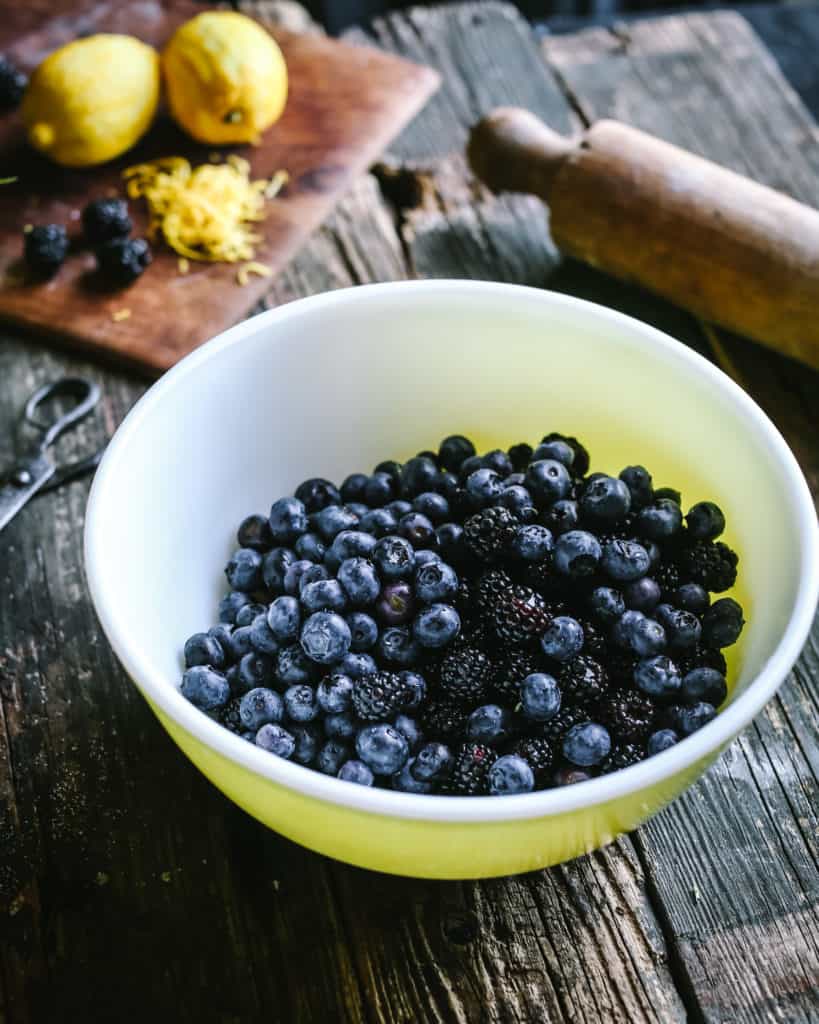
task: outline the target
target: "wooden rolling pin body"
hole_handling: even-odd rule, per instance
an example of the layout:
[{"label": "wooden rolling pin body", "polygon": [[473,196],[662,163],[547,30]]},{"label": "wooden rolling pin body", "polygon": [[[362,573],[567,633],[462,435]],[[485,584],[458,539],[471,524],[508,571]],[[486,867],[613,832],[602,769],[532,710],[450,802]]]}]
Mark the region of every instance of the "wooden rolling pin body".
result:
[{"label": "wooden rolling pin body", "polygon": [[620,278],[635,281],[706,319],[748,336],[819,369],[819,212],[771,189],[624,124],[606,120],[596,123],[578,139],[567,139],[555,133],[527,111],[507,107],[492,113],[473,129],[468,154],[473,171],[493,190],[532,192],[548,202],[553,239],[564,252]]}]

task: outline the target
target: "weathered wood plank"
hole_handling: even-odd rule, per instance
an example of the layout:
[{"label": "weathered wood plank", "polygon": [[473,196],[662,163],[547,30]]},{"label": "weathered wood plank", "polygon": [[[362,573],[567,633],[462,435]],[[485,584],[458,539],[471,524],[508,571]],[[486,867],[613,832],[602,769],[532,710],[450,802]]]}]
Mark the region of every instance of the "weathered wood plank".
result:
[{"label": "weathered wood plank", "polygon": [[[819,747],[815,725],[819,694],[819,653],[816,629],[785,689],[697,787],[637,833],[637,846],[658,900],[668,938],[679,953],[681,967],[706,1020],[816,1020],[819,991],[819,827],[815,806],[819,787]],[[586,120],[614,115],[816,204],[819,199],[819,130],[744,21],[734,14],[667,18],[544,40],[544,52]],[[766,408],[791,443],[817,494],[819,459],[816,446],[818,375],[754,346],[708,329],[718,361]]]}]

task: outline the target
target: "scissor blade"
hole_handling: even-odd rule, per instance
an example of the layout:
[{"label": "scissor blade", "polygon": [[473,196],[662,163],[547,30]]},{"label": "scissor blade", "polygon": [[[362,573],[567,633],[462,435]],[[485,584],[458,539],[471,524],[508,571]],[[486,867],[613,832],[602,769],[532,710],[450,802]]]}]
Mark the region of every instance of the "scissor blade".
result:
[{"label": "scissor blade", "polygon": [[55,470],[55,466],[47,456],[39,456],[24,465],[31,482],[21,486],[8,482],[0,486],[0,531],[4,528],[18,512],[38,491],[50,478]]}]

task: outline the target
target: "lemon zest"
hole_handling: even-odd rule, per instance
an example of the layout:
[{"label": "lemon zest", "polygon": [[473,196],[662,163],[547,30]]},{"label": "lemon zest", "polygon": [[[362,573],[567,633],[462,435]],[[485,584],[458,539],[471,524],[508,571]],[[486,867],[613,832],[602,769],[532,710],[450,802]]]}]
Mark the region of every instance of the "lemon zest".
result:
[{"label": "lemon zest", "polygon": [[123,174],[129,198],[146,198],[150,215],[149,234],[154,238],[161,234],[169,246],[181,256],[190,260],[231,263],[252,260],[261,237],[251,226],[265,218],[265,202],[279,191],[288,179],[286,172],[279,171],[270,179],[251,180],[249,162],[231,153],[223,164],[205,163],[193,168],[185,158],[172,156],[128,168]]},{"label": "lemon zest", "polygon": [[237,283],[241,286],[247,285],[251,275],[256,275],[264,278],[272,276],[272,272],[271,268],[264,264],[252,261],[245,264],[238,269],[236,276]]},{"label": "lemon zest", "polygon": [[190,268],[190,264],[188,259],[184,257],[179,257],[177,264],[178,268],[178,272],[183,275],[188,273]]},{"label": "lemon zest", "polygon": [[111,317],[112,321],[119,322],[126,320],[131,317],[131,310],[127,308],[121,308],[123,309],[116,310],[112,312]]}]

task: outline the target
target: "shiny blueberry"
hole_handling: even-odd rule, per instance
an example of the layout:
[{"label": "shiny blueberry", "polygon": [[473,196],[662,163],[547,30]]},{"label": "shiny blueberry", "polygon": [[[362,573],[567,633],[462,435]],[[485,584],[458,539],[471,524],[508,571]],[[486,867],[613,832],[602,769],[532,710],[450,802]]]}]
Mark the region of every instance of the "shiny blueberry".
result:
[{"label": "shiny blueberry", "polygon": [[230,688],[227,680],[224,675],[205,665],[196,665],[186,670],[182,678],[181,692],[190,702],[203,711],[213,710],[226,704],[230,696]]},{"label": "shiny blueberry", "polygon": [[312,721],[318,716],[320,709],[314,689],[306,684],[298,684],[287,688],[283,695],[284,708],[289,718],[293,721],[301,724]]},{"label": "shiny blueberry", "polygon": [[267,723],[280,723],[283,716],[283,702],[279,694],[269,688],[261,687],[256,687],[244,694],[239,705],[239,716],[244,727],[250,730],[257,730]]},{"label": "shiny blueberry", "polygon": [[568,661],[577,655],[582,648],[584,641],[584,635],[582,627],[575,619],[567,616],[556,616],[551,622],[541,637],[541,648],[548,657],[560,662]]},{"label": "shiny blueberry", "polygon": [[701,634],[701,625],[699,619],[691,612],[675,608],[671,609],[664,619],[663,624],[668,639],[669,647],[676,650],[684,650],[696,647],[699,642]]},{"label": "shiny blueberry", "polygon": [[555,679],[547,674],[538,672],[527,675],[521,684],[520,695],[522,712],[527,718],[541,722],[548,721],[559,711],[561,703],[561,694]]},{"label": "shiny blueberry", "polygon": [[454,758],[449,748],[440,742],[431,742],[424,745],[417,753],[410,768],[412,774],[418,781],[427,782],[432,782],[440,780],[448,776],[453,765]]},{"label": "shiny blueberry", "polygon": [[678,587],[674,592],[672,596],[673,603],[679,608],[693,613],[701,616],[708,608],[710,604],[710,596],[703,586],[695,583],[685,583]]},{"label": "shiny blueberry", "polygon": [[302,502],[308,515],[317,512],[330,505],[338,505],[341,501],[341,496],[337,487],[331,482],[322,478],[311,478],[300,484],[295,491],[295,498]]},{"label": "shiny blueberry", "polygon": [[562,748],[563,756],[573,764],[586,768],[598,765],[609,753],[611,749],[611,739],[609,733],[603,726],[593,722],[586,722],[574,726],[569,730],[564,739]]},{"label": "shiny blueberry", "polygon": [[513,795],[531,792],[534,788],[535,782],[534,775],[530,766],[522,757],[514,754],[507,754],[497,759],[490,768],[488,774],[488,792],[494,796]]},{"label": "shiny blueberry", "polygon": [[403,626],[392,626],[385,629],[381,634],[378,641],[377,649],[382,659],[395,665],[403,667],[409,667],[418,662],[421,652],[419,645],[408,628]]},{"label": "shiny blueberry", "polygon": [[579,501],[580,511],[587,518],[598,523],[615,523],[620,521],[629,513],[631,506],[631,497],[629,489],[621,479],[603,475],[599,475],[587,484]]},{"label": "shiny blueberry", "polygon": [[504,481],[504,487],[498,500],[499,505],[508,509],[514,514],[520,517],[529,514],[527,510],[533,508],[534,504],[532,497],[528,490],[523,485],[506,485],[506,481]]},{"label": "shiny blueberry", "polygon": [[277,656],[276,663],[276,677],[279,683],[284,687],[297,684],[310,682],[314,675],[315,667],[302,649],[299,643],[281,648]]},{"label": "shiny blueberry", "polygon": [[701,701],[693,705],[678,708],[675,717],[676,730],[683,736],[689,736],[711,722],[716,716],[716,709],[711,703]]},{"label": "shiny blueberry", "polygon": [[457,563],[463,558],[464,551],[462,543],[463,529],[460,524],[450,522],[441,524],[436,530],[437,546],[443,561]]},{"label": "shiny blueberry", "polygon": [[417,456],[407,461],[403,468],[401,474],[401,492],[404,498],[411,499],[430,489],[438,474],[438,467],[432,459],[422,456]]},{"label": "shiny blueberry", "polygon": [[346,597],[353,606],[365,606],[371,604],[377,597],[381,588],[380,580],[373,564],[366,557],[357,556],[345,559],[339,567],[337,583],[343,590]]},{"label": "shiny blueberry", "polygon": [[415,566],[415,558],[412,545],[404,538],[392,535],[384,537],[377,542],[372,554],[372,559],[383,580],[388,581],[412,578]]},{"label": "shiny blueberry", "polygon": [[421,747],[424,737],[420,726],[416,719],[404,713],[399,713],[395,718],[393,723],[395,727],[406,739],[409,745],[410,753],[414,753]]},{"label": "shiny blueberry", "polygon": [[503,488],[501,478],[494,470],[487,468],[479,468],[470,474],[466,481],[465,488],[473,507],[483,507],[494,503],[501,495]]},{"label": "shiny blueberry", "polygon": [[337,568],[348,558],[357,557],[369,558],[377,542],[373,535],[362,530],[345,530],[336,535],[330,549]]},{"label": "shiny blueberry", "polygon": [[548,505],[567,497],[571,486],[571,479],[568,471],[562,463],[552,459],[547,459],[530,463],[526,471],[525,482],[526,487],[540,506]]},{"label": "shiny blueberry", "polygon": [[259,687],[267,687],[273,682],[275,671],[275,661],[273,657],[252,650],[241,657],[238,668],[238,681],[240,688],[246,691]]},{"label": "shiny blueberry", "polygon": [[346,743],[338,739],[328,739],[321,747],[316,755],[315,766],[320,773],[336,776],[343,763],[349,759],[350,749]]},{"label": "shiny blueberry", "polygon": [[307,531],[307,513],[304,504],[296,498],[285,497],[278,500],[272,505],[269,518],[269,524],[272,537],[277,544],[288,544],[294,541],[302,534]]},{"label": "shiny blueberry", "polygon": [[363,727],[356,739],[356,750],[360,759],[377,775],[391,775],[400,770],[409,756],[409,746],[405,737],[391,725],[383,722]]},{"label": "shiny blueberry", "polygon": [[472,711],[467,721],[467,738],[472,742],[492,745],[502,743],[510,737],[512,729],[512,713],[507,709],[495,704],[488,704],[479,707]]},{"label": "shiny blueberry", "polygon": [[329,580],[331,575],[326,566],[313,563],[300,574],[298,586],[300,598],[307,586],[312,583]]},{"label": "shiny blueberry", "polygon": [[337,777],[345,781],[365,786],[372,786],[374,781],[374,776],[372,771],[363,761],[352,759],[345,762],[338,771]]},{"label": "shiny blueberry", "polygon": [[692,506],[685,518],[689,535],[698,540],[714,540],[722,534],[725,528],[725,518],[720,508],[711,501],[703,501]]},{"label": "shiny blueberry", "polygon": [[450,512],[448,500],[443,495],[433,491],[426,491],[415,497],[412,503],[412,510],[426,517],[436,526],[448,520]]},{"label": "shiny blueberry", "polygon": [[358,516],[341,506],[333,505],[324,508],[317,513],[312,518],[315,530],[326,543],[331,543],[340,532],[347,530],[355,530],[359,521]]},{"label": "shiny blueberry", "polygon": [[582,530],[573,530],[559,536],[555,543],[554,562],[555,568],[560,574],[576,578],[580,578],[592,575],[596,570],[601,557],[601,547],[597,539],[592,533]]},{"label": "shiny blueberry", "polygon": [[362,502],[348,502],[343,506],[345,510],[354,515],[360,520],[362,516],[366,515],[370,510],[369,506]]},{"label": "shiny blueberry", "polygon": [[243,592],[251,592],[259,589],[262,583],[262,557],[260,553],[250,548],[240,548],[232,555],[225,568],[225,574],[229,584],[233,590]]},{"label": "shiny blueberry", "polygon": [[352,710],[336,713],[326,714],[323,719],[323,726],[326,737],[338,739],[345,741],[351,741],[355,736],[360,724]]},{"label": "shiny blueberry", "polygon": [[298,600],[291,596],[279,596],[271,604],[267,613],[267,620],[271,631],[276,639],[281,643],[287,643],[296,640],[300,632],[301,618],[301,612]]},{"label": "shiny blueberry", "polygon": [[679,671],[674,663],[667,657],[662,654],[639,661],[634,670],[634,680],[636,687],[648,696],[663,699],[669,699],[676,696],[681,686],[681,680]]},{"label": "shiny blueberry", "polygon": [[239,609],[237,613],[235,622],[236,626],[250,626],[259,615],[266,613],[266,606],[256,603],[250,603]]},{"label": "shiny blueberry", "polygon": [[399,519],[398,528],[398,534],[406,539],[416,548],[425,548],[436,542],[436,536],[433,524],[429,518],[418,512],[411,511]]},{"label": "shiny blueberry", "polygon": [[713,603],[703,615],[702,622],[702,640],[708,646],[721,648],[729,646],[735,643],[742,631],[744,620],[741,606],[734,600],[730,598],[722,598]]},{"label": "shiny blueberry", "polygon": [[457,593],[459,582],[457,574],[450,566],[440,560],[436,560],[416,568],[414,583],[415,587],[415,592],[419,600],[425,603],[432,603],[445,601],[453,597]]},{"label": "shiny blueberry", "polygon": [[283,588],[286,594],[292,596],[298,596],[301,588],[301,580],[303,575],[310,570],[322,569],[323,567],[305,559],[290,561],[284,575]]},{"label": "shiny blueberry", "polygon": [[691,670],[683,677],[681,687],[681,699],[686,703],[691,704],[704,701],[716,707],[720,706],[727,697],[727,685],[725,677],[718,670],[708,667],[700,667]]},{"label": "shiny blueberry", "polygon": [[302,560],[308,560],[319,564],[324,559],[327,549],[326,545],[317,534],[309,532],[299,537],[295,543],[294,550],[297,557]]},{"label": "shiny blueberry", "polygon": [[199,632],[193,635],[187,640],[184,646],[184,656],[186,668],[203,665],[208,665],[215,669],[223,668],[226,661],[224,649],[217,639],[208,633]]},{"label": "shiny blueberry", "polygon": [[404,705],[405,709],[410,710],[420,707],[426,696],[427,692],[427,685],[423,676],[416,672],[409,670],[404,670],[398,673],[407,693],[407,698]]},{"label": "shiny blueberry", "polygon": [[619,479],[625,484],[629,491],[631,499],[631,511],[637,511],[651,503],[653,499],[653,493],[652,478],[649,472],[643,467],[639,465],[625,467],[619,475]]},{"label": "shiny blueberry", "polygon": [[531,459],[531,461],[552,460],[562,463],[567,469],[571,469],[574,461],[575,455],[573,449],[569,446],[567,442],[561,439],[552,439],[554,440],[544,441],[534,449]]},{"label": "shiny blueberry", "polygon": [[349,650],[351,639],[350,629],[344,619],[335,612],[319,611],[311,615],[303,625],[300,636],[301,646],[307,656],[314,661],[324,665],[334,664],[340,661]]},{"label": "shiny blueberry", "polygon": [[605,625],[612,625],[622,616],[625,610],[625,602],[622,594],[617,590],[610,587],[602,586],[594,589],[591,594],[589,600],[591,611],[599,621]]},{"label": "shiny blueberry", "polygon": [[422,795],[432,793],[434,789],[434,784],[416,779],[411,770],[414,763],[414,758],[410,757],[399,771],[392,776],[391,781],[392,788],[397,791]]},{"label": "shiny blueberry", "polygon": [[482,467],[490,469],[497,473],[502,479],[507,477],[515,470],[508,453],[500,449],[495,449],[488,452],[481,457]]},{"label": "shiny blueberry", "polygon": [[451,435],[441,442],[438,453],[439,462],[442,467],[456,474],[465,460],[475,455],[476,451],[474,444],[467,438],[461,435]]},{"label": "shiny blueberry", "polygon": [[397,528],[397,519],[392,513],[383,508],[375,508],[362,517],[358,525],[359,530],[368,533],[377,538],[385,537],[395,532]]},{"label": "shiny blueberry", "polygon": [[565,499],[554,502],[541,516],[541,522],[556,536],[564,534],[575,529],[579,522],[579,509],[576,501],[569,499]]},{"label": "shiny blueberry", "polygon": [[443,647],[456,637],[461,628],[460,617],[452,606],[441,603],[435,603],[422,610],[415,618],[412,629],[414,638],[424,647],[436,649]]},{"label": "shiny blueberry", "polygon": [[400,521],[401,518],[411,512],[412,512],[412,504],[408,501],[401,499],[395,499],[384,507],[396,518],[396,521]]},{"label": "shiny blueberry", "polygon": [[281,594],[284,590],[285,578],[288,567],[297,559],[293,550],[285,547],[277,547],[266,554],[263,561],[262,574],[264,586],[276,594]]},{"label": "shiny blueberry", "polygon": [[263,610],[252,622],[250,628],[250,641],[253,648],[256,652],[268,655],[273,655],[277,653],[281,644],[270,628],[267,618],[267,610]]},{"label": "shiny blueberry", "polygon": [[353,679],[372,674],[378,671],[378,667],[373,657],[369,653],[351,651],[347,653],[338,666],[338,670],[349,676]]},{"label": "shiny blueberry", "polygon": [[341,486],[340,491],[340,498],[343,503],[364,501],[366,484],[368,480],[367,474],[361,473],[354,473],[346,477]]},{"label": "shiny blueberry", "polygon": [[436,551],[429,548],[415,551],[415,563],[416,569],[431,562],[442,561],[440,554]]},{"label": "shiny blueberry", "polygon": [[324,611],[343,612],[347,606],[347,597],[341,583],[336,579],[323,579],[309,583],[301,588],[300,599],[305,611],[310,613]]},{"label": "shiny blueberry", "polygon": [[337,714],[350,710],[352,703],[353,682],[350,677],[340,672],[336,672],[323,678],[316,689],[316,698],[321,709],[327,714]]},{"label": "shiny blueberry", "polygon": [[274,541],[270,530],[268,518],[262,515],[250,515],[243,520],[237,531],[237,540],[241,548],[250,548],[262,552],[269,550],[273,545]]},{"label": "shiny blueberry", "polygon": [[679,505],[670,499],[661,498],[641,510],[637,515],[635,527],[639,534],[655,541],[665,540],[675,535],[680,529],[682,525],[682,515]]},{"label": "shiny blueberry", "polygon": [[247,625],[246,627],[237,627],[233,629],[227,646],[225,649],[228,656],[231,661],[236,662],[249,653],[253,652],[252,637],[252,629]]},{"label": "shiny blueberry", "polygon": [[378,636],[378,627],[375,621],[370,615],[360,611],[354,611],[345,617],[351,633],[351,640],[350,651],[357,652],[370,650],[376,643]]},{"label": "shiny blueberry", "polygon": [[386,584],[378,596],[374,611],[379,621],[389,626],[404,625],[412,619],[415,609],[415,598],[412,587],[405,581],[399,581]]},{"label": "shiny blueberry", "polygon": [[606,574],[618,582],[631,582],[645,575],[649,570],[651,562],[645,547],[635,541],[618,539],[607,541],[603,548],[601,564]]},{"label": "shiny blueberry", "polygon": [[657,731],[649,736],[646,746],[648,755],[652,756],[670,748],[675,745],[679,740],[679,736],[674,730],[666,728]]},{"label": "shiny blueberry", "polygon": [[523,561],[540,563],[545,560],[554,547],[554,543],[551,532],[544,526],[532,523],[517,527],[510,546],[511,552]]},{"label": "shiny blueberry", "polygon": [[294,735],[278,724],[266,723],[255,733],[255,742],[257,746],[281,758],[288,759],[292,757],[296,747],[296,741]]},{"label": "shiny blueberry", "polygon": [[661,589],[655,580],[647,575],[626,585],[623,591],[623,597],[628,608],[645,613],[649,612],[657,606],[661,598]]},{"label": "shiny blueberry", "polygon": [[464,460],[459,469],[459,476],[462,482],[465,482],[471,474],[479,469],[484,468],[482,459],[479,455],[475,454]]},{"label": "shiny blueberry", "polygon": [[295,740],[295,749],[291,759],[295,762],[302,765],[313,765],[319,749],[324,740],[323,732],[318,722],[312,722],[301,725],[297,724],[289,724],[288,728]]}]

